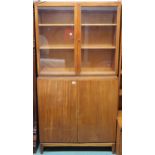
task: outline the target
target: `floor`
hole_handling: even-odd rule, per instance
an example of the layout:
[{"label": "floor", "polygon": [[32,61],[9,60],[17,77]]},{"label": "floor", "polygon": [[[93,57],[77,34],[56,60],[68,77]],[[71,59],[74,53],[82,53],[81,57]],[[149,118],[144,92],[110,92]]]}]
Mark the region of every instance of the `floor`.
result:
[{"label": "floor", "polygon": [[[46,148],[43,153],[43,155],[114,155],[116,154],[112,154],[111,149],[112,148]],[[32,155],[40,155],[39,147],[37,151],[35,154]]]}]

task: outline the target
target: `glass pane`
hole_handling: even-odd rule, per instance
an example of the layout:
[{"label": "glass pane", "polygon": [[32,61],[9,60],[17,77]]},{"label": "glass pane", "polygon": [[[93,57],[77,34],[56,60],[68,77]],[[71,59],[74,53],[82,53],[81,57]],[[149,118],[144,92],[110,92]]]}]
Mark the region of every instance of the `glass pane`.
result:
[{"label": "glass pane", "polygon": [[115,32],[116,28],[115,27],[107,26],[83,26],[82,29],[82,47],[89,47],[87,48],[91,47],[95,47],[93,48],[100,47],[105,48],[109,47],[110,48],[114,48],[115,46]]},{"label": "glass pane", "polygon": [[94,73],[92,72],[97,72],[112,71],[114,66],[114,62],[115,54],[114,50],[108,49],[109,50],[93,49],[85,49],[84,51],[83,49],[81,54],[82,60],[82,67],[81,71],[82,73],[87,72]]},{"label": "glass pane", "polygon": [[60,26],[62,27],[54,26],[48,26],[44,27],[40,27],[40,47],[43,48],[47,47],[52,48],[57,48],[55,47],[60,48],[58,47],[63,48],[67,48],[67,47],[71,48],[72,47],[73,49],[74,41],[74,27],[66,26]]},{"label": "glass pane", "polygon": [[116,16],[117,12],[116,11],[116,7],[82,7],[81,14],[82,15],[81,20],[81,35],[82,39],[81,52],[81,73],[83,74],[87,74],[91,73],[92,74],[97,74],[95,73],[101,74],[105,72],[109,72],[114,71],[115,57],[115,48],[116,42],[115,38],[116,32],[116,25],[117,27],[116,20]]},{"label": "glass pane", "polygon": [[47,72],[52,72],[56,73],[63,72],[74,72],[74,67],[73,69],[74,63],[74,54],[73,50],[66,49],[66,50],[57,49],[55,50],[41,50],[40,53],[40,62],[42,73],[47,74],[49,73]]},{"label": "glass pane", "polygon": [[39,24],[74,24],[74,11],[73,7],[40,7],[38,13],[39,11]]},{"label": "glass pane", "polygon": [[92,24],[90,23],[95,24],[116,24],[116,15],[117,7],[82,7],[82,24]]},{"label": "glass pane", "polygon": [[40,53],[40,67],[41,73],[46,74],[73,74],[75,73],[74,62],[74,8],[72,7],[40,7],[38,13],[39,11],[39,33]]}]

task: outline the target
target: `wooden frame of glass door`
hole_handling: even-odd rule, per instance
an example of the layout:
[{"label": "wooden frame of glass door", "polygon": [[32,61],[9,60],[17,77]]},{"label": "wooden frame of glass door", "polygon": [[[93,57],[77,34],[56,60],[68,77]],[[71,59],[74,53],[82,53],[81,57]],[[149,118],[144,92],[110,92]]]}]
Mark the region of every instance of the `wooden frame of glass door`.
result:
[{"label": "wooden frame of glass door", "polygon": [[[77,33],[76,34],[77,28],[77,14],[76,7],[75,3],[69,3],[71,2],[66,3],[60,2],[62,3],[52,2],[37,2],[39,3],[35,3],[35,17],[36,27],[35,25],[36,31],[36,41],[37,45],[36,43],[37,55],[37,65],[38,75],[76,75],[77,71],[77,41],[76,37]],[[39,29],[39,19],[38,8],[41,7],[73,7],[74,25],[73,24],[74,32],[74,45],[73,49],[74,53],[74,72],[56,72],[58,71],[54,72],[55,71],[49,72],[47,71],[46,73],[42,73],[41,71],[40,62],[40,49],[39,34],[40,34]]]},{"label": "wooden frame of glass door", "polygon": [[[118,73],[118,65],[119,49],[119,43],[120,39],[119,41],[120,35],[120,19],[121,7],[121,3],[119,2],[96,2],[98,3],[90,2],[80,2],[78,5],[78,37],[77,35],[78,39],[78,73],[81,75],[117,75]],[[81,70],[82,65],[81,64],[82,60],[81,62],[82,45],[81,47],[82,41],[82,37],[81,39],[82,34],[81,30],[82,28],[81,19],[82,7],[117,7],[116,25],[116,31],[115,29],[116,33],[115,42],[116,42],[115,49],[115,54],[114,58],[115,56],[114,65],[114,71],[105,71],[101,73],[102,72],[95,72],[91,71],[87,73],[83,73]]]}]

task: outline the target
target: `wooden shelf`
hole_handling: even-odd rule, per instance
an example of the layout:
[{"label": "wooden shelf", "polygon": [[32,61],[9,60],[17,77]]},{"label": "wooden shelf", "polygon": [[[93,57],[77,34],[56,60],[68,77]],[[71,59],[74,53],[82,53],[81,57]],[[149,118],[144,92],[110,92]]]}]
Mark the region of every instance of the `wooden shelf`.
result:
[{"label": "wooden shelf", "polygon": [[119,95],[122,96],[122,89],[120,89]]},{"label": "wooden shelf", "polygon": [[115,49],[116,47],[112,45],[99,45],[101,44],[97,45],[98,44],[94,45],[82,45],[81,48],[84,49]]},{"label": "wooden shelf", "polygon": [[82,26],[117,26],[117,24],[99,24],[95,23],[97,24],[82,24]]},{"label": "wooden shelf", "polygon": [[114,75],[115,73],[115,72],[112,68],[108,67],[100,67],[102,68],[94,67],[95,68],[89,67],[82,67],[81,69],[81,73],[79,74],[84,75],[95,75],[93,74],[98,75],[106,75],[106,74],[110,75]]},{"label": "wooden shelf", "polygon": [[61,74],[66,75],[74,75],[75,73],[75,72],[74,68],[49,68],[45,67],[47,68],[41,68],[40,73],[42,75],[63,75]]},{"label": "wooden shelf", "polygon": [[[74,26],[74,24],[39,24],[40,27],[45,27],[48,26],[46,27],[51,26]],[[81,26],[117,26],[117,24],[81,24]]]},{"label": "wooden shelf", "polygon": [[40,50],[51,49],[74,49],[74,45],[51,45],[47,46],[40,46]]},{"label": "wooden shelf", "polygon": [[43,27],[54,26],[74,26],[74,24],[39,24],[39,27]]}]

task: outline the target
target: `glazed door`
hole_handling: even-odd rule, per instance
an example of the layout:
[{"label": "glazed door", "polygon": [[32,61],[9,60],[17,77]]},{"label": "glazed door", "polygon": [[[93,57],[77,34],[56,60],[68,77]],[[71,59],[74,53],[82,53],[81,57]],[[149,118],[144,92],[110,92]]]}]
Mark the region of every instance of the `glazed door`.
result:
[{"label": "glazed door", "polygon": [[37,34],[39,39],[38,42],[38,61],[39,69],[38,71],[40,75],[75,75],[76,69],[76,38],[75,33],[76,29],[75,24],[76,18],[75,20],[75,15],[74,11],[75,9],[74,5],[72,6],[54,6],[42,7],[38,7],[37,14]]},{"label": "glazed door", "polygon": [[87,6],[87,4],[81,4],[80,11],[80,17],[79,25],[80,33],[79,38],[81,41],[79,45],[80,65],[80,74],[83,75],[116,75],[117,71],[118,61],[118,52],[119,46],[118,42],[119,38],[120,20],[119,21],[120,15],[120,8],[118,7],[106,6]]},{"label": "glazed door", "polygon": [[110,143],[115,141],[116,123],[117,111],[118,91],[118,82],[117,78],[105,78],[101,79],[83,80],[79,80],[79,87],[78,96],[79,100],[78,105],[78,142],[105,142]]},{"label": "glazed door", "polygon": [[40,141],[43,142],[77,142],[77,98],[77,92],[76,81],[69,80],[65,79],[39,78],[38,81],[38,93],[39,119],[40,137]]}]

